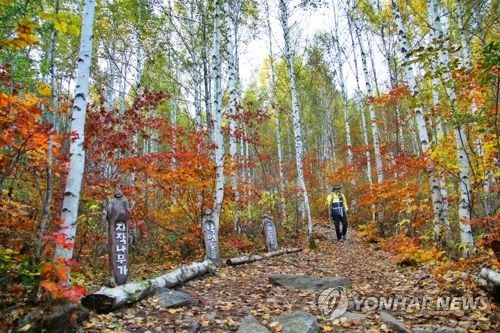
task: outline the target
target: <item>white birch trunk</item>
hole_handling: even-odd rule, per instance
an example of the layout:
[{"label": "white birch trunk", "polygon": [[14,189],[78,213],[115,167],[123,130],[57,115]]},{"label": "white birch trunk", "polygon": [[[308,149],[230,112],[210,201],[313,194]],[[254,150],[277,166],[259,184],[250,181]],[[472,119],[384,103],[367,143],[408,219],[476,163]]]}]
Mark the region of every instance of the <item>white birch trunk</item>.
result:
[{"label": "white birch trunk", "polygon": [[[460,237],[464,248],[463,255],[467,257],[471,254],[474,244],[470,221],[471,215],[471,185],[469,171],[469,159],[466,150],[466,145],[467,139],[462,129],[461,125],[456,125],[455,130],[455,136],[457,151],[457,161],[459,169],[460,188],[459,213]],[[443,75],[443,83],[450,102],[453,115],[455,116],[457,112],[457,99],[453,80],[448,66],[449,62],[449,57],[447,52],[443,51],[439,51],[439,61]],[[444,41],[445,33],[440,19],[438,2],[435,0],[429,0],[429,5],[430,15],[434,20],[432,26],[436,33],[437,38],[434,42]]]},{"label": "white birch trunk", "polygon": [[275,256],[286,254],[294,253],[302,251],[302,249],[300,248],[284,248],[286,249],[281,249],[269,252],[259,255],[249,255],[238,257],[228,259],[225,261],[227,265],[232,266],[234,266],[244,264],[261,260]]},{"label": "white birch trunk", "polygon": [[[241,168],[240,171],[241,178],[240,183],[245,185],[246,186],[247,185],[246,172],[247,163],[244,137],[242,136],[239,141],[239,151]],[[246,198],[246,192],[244,191],[240,193],[240,200],[245,200]],[[240,124],[240,130],[244,133],[245,133],[244,128],[244,124]]]},{"label": "white birch trunk", "polygon": [[282,25],[285,43],[285,54],[290,80],[291,99],[295,142],[295,150],[297,169],[297,182],[302,192],[308,226],[308,238],[312,240],[313,234],[313,229],[309,201],[308,194],[304,178],[303,169],[303,145],[300,112],[297,97],[293,58],[290,42],[290,29],[288,25],[288,10],[286,0],[280,0],[279,3],[280,8]]},{"label": "white birch trunk", "polygon": [[[245,157],[246,165],[245,172],[247,183],[247,198],[250,198],[253,186],[252,170],[250,167],[251,159],[250,148],[250,144],[248,140],[245,140]],[[248,130],[246,124],[244,126],[244,134],[247,139],[249,135]]]},{"label": "white birch trunk", "polygon": [[342,59],[343,51],[339,41],[339,36],[338,31],[339,27],[335,5],[333,3],[334,18],[335,20],[334,35],[338,65],[337,64],[338,71],[337,75],[341,90],[343,102],[343,111],[345,127],[346,134],[347,154],[348,154],[347,159],[348,165],[352,165],[353,161],[352,145],[351,132],[349,118],[349,105],[343,69],[344,63],[346,59]]},{"label": "white birch trunk", "polygon": [[190,40],[191,51],[190,54],[192,65],[192,74],[194,85],[194,96],[195,118],[195,127],[197,132],[201,131],[202,127],[202,120],[201,97],[201,83],[200,78],[199,65],[198,60],[196,56],[196,43],[195,28],[194,24],[195,18],[194,14],[196,10],[196,0],[190,0],[190,16],[188,21]]},{"label": "white birch trunk", "polygon": [[[441,195],[439,180],[434,171],[434,164],[431,160],[427,160],[426,165],[430,183],[430,188],[434,215],[433,222],[435,240],[439,240],[443,235],[443,231],[448,231],[442,228],[448,225],[447,215],[443,208],[443,201]],[[401,54],[404,58],[404,62],[409,63],[410,57],[410,48],[398,5],[396,0],[392,0],[392,4],[397,28]],[[421,148],[425,159],[430,147],[430,142],[423,109],[419,106],[414,108],[415,118],[417,125]],[[415,78],[414,70],[412,64],[405,65],[406,80],[412,95],[415,99],[418,93],[418,89],[417,82]]]},{"label": "white birch trunk", "polygon": [[490,283],[494,284],[495,286],[500,287],[500,273],[492,269],[486,267],[482,267],[480,271],[480,276],[485,279]]},{"label": "white birch trunk", "polygon": [[[356,85],[356,92],[355,99],[358,109],[360,110],[362,130],[364,143],[367,148],[369,143],[367,127],[365,115],[363,106],[361,100],[361,91],[359,79],[360,77],[358,67],[357,55],[355,54],[353,58],[354,60],[354,65]],[[371,165],[371,154],[368,148],[365,150],[366,164],[366,173],[368,181],[371,187],[373,183]],[[355,53],[356,48],[352,28],[351,20],[348,18],[348,26],[353,53]]]},{"label": "white birch trunk", "polygon": [[217,228],[217,230],[220,224],[220,217],[224,195],[224,184],[225,180],[224,171],[224,146],[222,130],[222,98],[221,75],[222,75],[221,64],[221,0],[215,0],[214,35],[214,46],[212,60],[213,70],[212,70],[214,85],[213,107],[212,111],[213,115],[213,142],[216,146],[214,155],[216,168],[216,173],[213,210],[213,217]]},{"label": "white birch trunk", "polygon": [[[378,185],[382,183],[384,179],[382,156],[379,142],[380,138],[375,111],[373,103],[368,102],[372,130],[374,151],[375,159],[375,163],[377,175],[377,179]],[[355,18],[355,32],[358,40],[361,56],[362,66],[364,74],[365,80],[366,91],[369,98],[373,96],[368,69],[367,63],[366,54],[364,50],[363,42],[360,33],[359,22],[357,22],[357,18]],[[355,11],[358,8],[354,7]]]},{"label": "white birch trunk", "polygon": [[457,3],[458,28],[460,32],[461,49],[462,53],[461,59],[462,61],[462,66],[467,69],[470,69],[472,65],[470,48],[465,31],[465,27],[463,22],[463,18],[465,14],[463,6],[458,0]]},{"label": "white birch trunk", "polygon": [[265,2],[265,7],[267,18],[267,26],[269,43],[270,71],[269,93],[271,106],[275,112],[275,119],[277,147],[278,163],[279,179],[280,201],[281,212],[283,220],[283,222],[287,221],[286,207],[284,195],[286,185],[285,184],[285,180],[283,162],[283,160],[281,130],[280,118],[279,109],[275,99],[276,99],[276,93],[274,67],[274,63],[272,43],[272,33],[270,21],[270,17],[269,6],[268,1]]},{"label": "white birch trunk", "polygon": [[[85,0],[83,9],[81,34],[77,73],[77,78],[75,90],[75,96],[72,109],[71,133],[75,133],[75,138],[71,140],[70,147],[70,154],[69,169],[65,187],[61,218],[62,222],[60,231],[64,236],[66,242],[74,244],[76,235],[78,211],[81,185],[83,176],[85,159],[83,147],[84,137],[85,117],[89,94],[89,78],[92,53],[93,27],[95,8],[95,0]],[[73,247],[65,247],[58,243],[55,250],[54,258],[71,259],[73,254]]]},{"label": "white birch trunk", "polygon": [[137,14],[136,41],[136,88],[139,88],[141,83],[142,67],[142,52],[143,48],[142,43],[142,13],[141,0],[137,0]]},{"label": "white birch trunk", "polygon": [[[336,146],[336,142],[333,127],[333,121],[330,112],[324,112],[325,120],[325,140],[326,138],[325,152],[330,160],[330,164],[337,165],[337,153],[335,148]],[[325,107],[320,108],[325,111],[329,108]]]},{"label": "white birch trunk", "polygon": [[370,36],[367,36],[366,40],[367,40],[368,49],[368,53],[370,60],[373,76],[373,78],[376,94],[377,97],[380,97],[380,94],[378,81],[375,63],[373,54],[373,50]]},{"label": "white birch trunk", "polygon": [[[442,217],[446,222],[444,226],[446,228],[445,232],[450,233],[450,228],[448,219],[449,213],[449,200],[448,191],[446,187],[446,178],[444,173],[440,173],[438,177],[439,184],[442,204]],[[433,77],[431,83],[433,94],[433,107],[436,108],[439,106],[440,101],[439,84],[439,80],[437,77]],[[443,127],[442,120],[438,115],[435,127],[436,127],[436,142],[439,143],[445,137],[445,132]],[[432,28],[436,13],[435,14],[429,6],[432,3],[428,2],[429,24],[431,27],[431,43],[437,38],[435,29]],[[437,66],[433,63],[432,69],[435,71],[437,70]]]},{"label": "white birch trunk", "polygon": [[108,71],[107,80],[106,105],[106,109],[110,111],[113,105],[114,93],[114,85],[116,65],[115,61],[116,61],[115,57],[116,51],[115,45],[113,44],[111,51],[108,51]]},{"label": "white birch trunk", "polygon": [[226,27],[228,43],[227,47],[229,55],[228,62],[228,74],[229,96],[229,115],[230,113],[229,126],[230,135],[229,142],[229,150],[231,166],[231,186],[235,202],[234,230],[238,231],[239,215],[239,210],[238,206],[239,202],[239,198],[237,166],[237,148],[236,127],[237,104],[235,62],[235,51],[236,53],[234,34],[234,24],[233,22],[231,8],[228,0],[226,0],[224,4],[224,10],[226,18]]},{"label": "white birch trunk", "polygon": [[212,125],[212,119],[211,115],[212,113],[211,94],[211,90],[212,90],[210,77],[211,75],[209,67],[208,44],[207,32],[208,28],[207,14],[204,12],[209,10],[203,6],[202,21],[201,19],[202,37],[201,62],[203,67],[204,96],[205,112],[206,117],[206,121],[208,132],[208,137],[212,139],[212,134],[211,134],[213,130]]},{"label": "white birch trunk", "polygon": [[140,300],[152,294],[156,288],[172,288],[194,278],[208,273],[213,267],[211,261],[206,260],[202,262],[196,262],[189,265],[182,266],[174,270],[155,278],[140,282],[132,282],[112,288],[104,287],[98,291],[82,298],[82,304],[86,307],[97,311],[98,313],[109,312]]},{"label": "white birch trunk", "polygon": [[352,165],[353,161],[352,142],[350,125],[349,116],[349,105],[348,98],[344,78],[344,74],[342,68],[343,64],[339,64],[338,69],[339,67],[339,74],[338,72],[339,82],[341,87],[343,102],[343,112],[345,128],[348,160],[348,165]]},{"label": "white birch trunk", "polygon": [[119,91],[120,101],[120,114],[124,114],[126,107],[126,96],[127,82],[127,78],[129,63],[129,59],[127,55],[127,51],[125,49],[123,53],[122,63],[121,70],[120,68],[121,73],[120,75],[121,79],[120,92]]},{"label": "white birch trunk", "polygon": [[[466,70],[470,70],[472,67],[471,51],[466,34],[463,21],[464,13],[463,5],[459,2],[457,2],[458,20],[462,52],[462,65]],[[493,208],[491,189],[492,178],[493,174],[492,170],[484,170],[483,178],[483,188],[484,196],[483,203],[486,215],[490,216],[494,213]],[[483,138],[479,136],[474,141],[475,150],[481,159],[484,158]],[[471,102],[471,110],[473,115],[476,115],[478,110],[476,103],[473,99]]]}]

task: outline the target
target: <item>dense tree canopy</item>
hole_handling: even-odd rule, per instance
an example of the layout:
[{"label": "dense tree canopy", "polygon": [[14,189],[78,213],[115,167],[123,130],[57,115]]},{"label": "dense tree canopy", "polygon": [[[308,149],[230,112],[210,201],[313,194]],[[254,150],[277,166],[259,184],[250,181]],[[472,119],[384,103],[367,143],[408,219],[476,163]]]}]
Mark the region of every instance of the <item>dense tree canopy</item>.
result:
[{"label": "dense tree canopy", "polygon": [[[350,206],[350,223],[365,238],[382,243],[404,260],[449,262],[467,258],[466,265],[499,268],[498,260],[491,255],[498,243],[500,127],[498,109],[500,51],[497,1],[427,0],[351,0],[347,1],[191,0],[0,0],[0,292],[12,295],[0,301],[3,309],[22,302],[36,304],[62,299],[77,301],[87,290],[107,281],[107,226],[104,214],[108,199],[120,188],[130,205],[129,233],[131,266],[169,267],[205,256],[201,224],[206,209],[212,209],[223,258],[262,248],[261,220],[268,213],[277,224],[280,242],[317,248],[314,227],[328,221],[327,196],[333,183],[341,183]],[[74,185],[74,162],[82,171],[81,188]],[[74,200],[74,221],[68,221],[66,200]],[[307,20],[321,15],[330,18],[326,27]],[[84,131],[75,129],[77,115],[85,123]],[[248,69],[254,59],[263,59],[256,71]],[[95,4],[95,16],[89,20],[85,13]],[[74,159],[76,146],[82,148],[81,160]],[[85,26],[93,32],[85,37]],[[82,92],[84,81],[89,93]]]}]

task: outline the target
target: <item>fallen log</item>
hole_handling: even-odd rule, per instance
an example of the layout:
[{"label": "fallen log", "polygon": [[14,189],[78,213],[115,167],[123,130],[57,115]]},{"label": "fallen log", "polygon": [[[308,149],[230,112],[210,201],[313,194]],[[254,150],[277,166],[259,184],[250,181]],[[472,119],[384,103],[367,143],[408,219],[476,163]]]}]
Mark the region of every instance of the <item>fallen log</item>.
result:
[{"label": "fallen log", "polygon": [[491,269],[484,267],[483,267],[480,272],[480,276],[489,282],[498,287],[500,287],[500,273],[497,272]]},{"label": "fallen log", "polygon": [[165,274],[152,279],[140,282],[132,282],[112,288],[103,287],[98,291],[92,294],[87,295],[81,299],[81,304],[88,309],[94,310],[98,313],[106,313],[140,300],[152,294],[156,288],[170,288],[181,284],[189,280],[202,275],[210,271],[213,265],[211,261],[205,260],[206,261],[193,263],[189,265],[183,266]]},{"label": "fallen log", "polygon": [[270,252],[260,255],[250,255],[232,258],[226,260],[226,264],[232,266],[243,264],[265,259],[270,257],[302,251],[302,249],[300,248],[291,248],[285,249],[287,248],[283,249],[282,249]]}]

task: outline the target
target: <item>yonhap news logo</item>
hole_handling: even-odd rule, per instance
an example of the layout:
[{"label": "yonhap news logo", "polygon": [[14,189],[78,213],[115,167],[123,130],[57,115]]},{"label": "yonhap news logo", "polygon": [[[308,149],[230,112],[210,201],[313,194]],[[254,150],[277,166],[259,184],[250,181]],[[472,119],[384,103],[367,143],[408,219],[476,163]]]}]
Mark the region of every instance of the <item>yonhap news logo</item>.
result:
[{"label": "yonhap news logo", "polygon": [[342,287],[336,287],[327,289],[320,293],[317,302],[318,307],[322,315],[330,319],[334,319],[343,315],[348,309],[358,311],[420,311],[424,310],[429,311],[456,311],[460,310],[467,311],[476,310],[483,311],[488,309],[488,298],[484,296],[479,297],[468,295],[457,297],[448,296],[422,297],[397,295],[387,296],[363,296],[357,295],[347,298],[346,290]]},{"label": "yonhap news logo", "polygon": [[345,288],[338,286],[340,287],[326,289],[319,295],[317,303],[318,307],[322,314],[330,319],[333,319],[342,316],[346,311],[348,307],[348,301],[346,293]]}]

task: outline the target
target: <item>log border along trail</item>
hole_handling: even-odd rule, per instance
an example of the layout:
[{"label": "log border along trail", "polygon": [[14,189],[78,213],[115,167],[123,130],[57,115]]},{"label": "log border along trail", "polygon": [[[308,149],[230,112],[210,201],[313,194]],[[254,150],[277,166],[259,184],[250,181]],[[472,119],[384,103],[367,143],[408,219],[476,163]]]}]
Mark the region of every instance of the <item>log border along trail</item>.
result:
[{"label": "log border along trail", "polygon": [[[233,332],[252,332],[244,325],[263,325],[260,329],[275,332],[285,331],[287,314],[298,317],[300,311],[315,320],[308,329],[312,332],[391,332],[488,332],[498,330],[500,317],[497,305],[481,290],[472,290],[469,282],[472,277],[463,272],[451,271],[438,277],[431,272],[436,267],[432,264],[408,267],[401,267],[380,246],[349,235],[347,242],[338,244],[329,237],[320,240],[321,249],[317,251],[306,250],[235,266],[224,266],[200,278],[188,281],[177,290],[187,293],[191,299],[183,307],[165,308],[162,288],[154,295],[135,304],[107,314],[92,313],[82,326],[88,332]],[[323,291],[303,285],[299,288],[280,286],[270,282],[270,278],[277,275],[298,275],[310,278],[348,278],[351,287],[343,289],[348,301],[346,312],[340,317],[331,319],[318,306],[318,299]],[[317,234],[332,235],[332,231],[321,227]],[[475,305],[463,306],[462,300],[476,301]],[[383,300],[396,302],[387,308],[383,308]],[[446,308],[446,302],[455,302],[455,309]],[[436,301],[445,302],[437,309]]]}]

